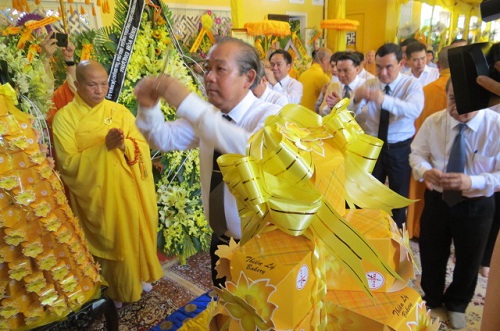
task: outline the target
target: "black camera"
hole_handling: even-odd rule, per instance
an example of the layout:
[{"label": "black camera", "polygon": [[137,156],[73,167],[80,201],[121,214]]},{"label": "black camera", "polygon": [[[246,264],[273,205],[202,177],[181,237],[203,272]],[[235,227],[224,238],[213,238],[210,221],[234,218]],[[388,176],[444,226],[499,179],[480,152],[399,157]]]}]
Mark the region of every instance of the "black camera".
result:
[{"label": "black camera", "polygon": [[67,47],[68,45],[68,34],[60,33],[56,33],[58,32],[54,33],[53,38],[57,40],[56,45],[59,47]]},{"label": "black camera", "polygon": [[480,9],[482,20],[485,22],[489,22],[500,18],[500,1],[498,0],[484,0],[480,5]]},{"label": "black camera", "polygon": [[500,60],[500,44],[482,43],[478,43],[464,46],[451,48],[448,49],[448,59],[454,91],[454,95],[458,113],[462,114],[489,107],[491,97],[497,97],[476,83],[476,78],[480,75],[488,76],[497,81],[500,81],[500,74],[495,70],[494,66],[495,62]]},{"label": "black camera", "polygon": [[[458,113],[463,114],[485,108],[493,104],[498,103],[498,97],[485,89],[476,83],[476,78],[480,75],[488,76],[493,79],[500,82],[500,73],[495,70],[494,65],[496,61],[500,61],[500,44],[484,42],[458,47],[448,48],[448,59],[454,91],[454,95]],[[500,0],[484,0],[480,6],[481,14],[483,21],[490,21],[500,18]]]}]

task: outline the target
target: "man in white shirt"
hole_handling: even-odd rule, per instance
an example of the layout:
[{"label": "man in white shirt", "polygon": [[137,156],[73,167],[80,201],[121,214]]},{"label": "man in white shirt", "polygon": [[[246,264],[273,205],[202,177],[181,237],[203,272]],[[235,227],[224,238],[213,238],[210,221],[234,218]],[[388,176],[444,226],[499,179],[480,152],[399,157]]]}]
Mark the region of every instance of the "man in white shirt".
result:
[{"label": "man in white shirt", "polygon": [[317,111],[320,115],[325,116],[329,114],[334,106],[343,98],[348,98],[352,100],[356,88],[363,84],[365,80],[359,77],[359,72],[361,68],[361,60],[355,52],[344,52],[337,57],[336,65],[339,82],[333,82],[328,84],[324,98],[322,94],[318,100],[320,103]]},{"label": "man in white shirt", "polygon": [[439,69],[430,67],[426,64],[427,58],[425,45],[422,43],[417,41],[412,43],[407,46],[406,51],[406,55],[411,69],[410,74],[413,78],[414,77],[424,86],[436,80],[439,76]]},{"label": "man in white shirt", "polygon": [[[257,74],[261,65],[257,52],[254,47],[238,39],[232,38],[223,38],[212,47],[207,57],[205,65],[205,86],[209,103],[187,89],[181,82],[167,75],[145,78],[139,82],[134,91],[139,105],[136,123],[138,127],[153,148],[164,151],[177,150],[185,150],[199,147],[202,200],[206,216],[214,232],[210,250],[212,265],[212,277],[215,287],[224,284],[225,280],[216,278],[215,264],[218,258],[215,254],[218,245],[227,244],[229,237],[241,239],[241,225],[235,198],[229,191],[226,184],[218,182],[214,186],[214,176],[221,176],[219,171],[213,171],[219,166],[214,163],[214,153],[232,153],[245,155],[248,140],[252,134],[262,128],[267,117],[277,113],[281,107],[260,100],[254,96],[251,90],[257,83]],[[160,97],[176,109],[180,119],[167,123],[159,106]],[[214,198],[220,198],[221,202],[217,207],[212,204]],[[215,190],[222,191],[216,197],[212,194]],[[220,213],[212,214],[219,208],[223,209]]]},{"label": "man in white shirt", "polygon": [[282,94],[271,89],[269,84],[265,75],[265,70],[264,63],[262,63],[261,69],[258,76],[259,82],[252,90],[253,94],[258,98],[262,100],[282,107],[289,103],[285,95]]},{"label": "man in white shirt", "polygon": [[361,52],[355,51],[357,52],[353,52],[360,58],[361,62],[360,67],[360,71],[358,74],[359,77],[365,80],[366,80],[374,78],[376,77],[365,69],[365,58],[363,53]]},{"label": "man in white shirt", "polygon": [[[423,108],[424,98],[422,87],[414,78],[400,73],[402,54],[401,48],[397,44],[389,43],[380,47],[376,53],[377,79],[368,80],[355,90],[352,108],[356,114],[356,119],[366,133],[385,141],[372,175],[384,184],[388,178],[390,188],[398,194],[407,197],[411,175],[411,170],[408,160],[410,152],[410,145],[415,132],[414,120],[420,115]],[[401,228],[406,221],[406,208],[392,209],[394,222]]]},{"label": "man in white shirt", "polygon": [[435,57],[434,50],[431,48],[427,48],[426,53],[426,63],[429,67],[438,68],[437,64],[433,61],[435,61]]},{"label": "man in white shirt", "polygon": [[408,64],[408,59],[406,55],[406,49],[409,44],[417,41],[417,39],[410,37],[401,42],[400,46],[402,51],[402,61],[400,67],[400,72],[404,74],[408,74],[409,76],[411,69],[409,62]]},{"label": "man in white shirt", "polygon": [[[427,118],[418,132],[411,146],[410,162],[415,179],[424,181],[427,189],[424,196],[425,203],[421,219],[419,244],[422,267],[422,276],[421,285],[425,294],[424,299],[429,309],[442,309],[443,304],[447,311],[452,329],[466,328],[465,311],[474,294],[477,281],[479,268],[495,212],[494,192],[500,190],[500,119],[500,115],[489,109],[485,109],[463,114],[458,114],[455,102],[453,87],[450,80],[447,85],[447,109],[435,113]],[[452,242],[455,248],[455,267],[451,284],[445,288],[446,269]],[[462,163],[453,161],[452,150],[456,150],[454,141],[460,141],[462,135],[463,168],[450,170],[450,166]],[[457,197],[451,200],[447,198],[449,193]]]},{"label": "man in white shirt", "polygon": [[274,90],[285,95],[290,103],[296,104],[300,104],[303,93],[303,84],[292,78],[288,74],[292,66],[292,57],[288,52],[282,49],[278,49],[271,54],[269,58],[271,69],[271,73],[266,69],[266,74],[268,81],[271,85],[273,90]]}]

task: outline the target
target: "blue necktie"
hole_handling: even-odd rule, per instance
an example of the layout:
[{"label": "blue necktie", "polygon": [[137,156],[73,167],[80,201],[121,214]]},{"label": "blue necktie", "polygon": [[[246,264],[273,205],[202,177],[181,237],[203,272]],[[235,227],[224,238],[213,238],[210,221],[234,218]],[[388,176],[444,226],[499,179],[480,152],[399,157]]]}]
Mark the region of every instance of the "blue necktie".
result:
[{"label": "blue necktie", "polygon": [[[463,131],[466,126],[463,122],[457,125],[458,129],[458,133],[456,136],[451,149],[446,171],[448,173],[463,173],[465,168],[465,163],[466,159],[465,152],[465,142],[463,134]],[[443,200],[451,207],[461,202],[462,198],[462,191],[456,190],[444,190],[442,196]]]},{"label": "blue necktie", "polygon": [[[386,109],[381,109],[380,113],[380,117],[378,133],[378,138],[385,142],[383,144],[387,143],[388,132],[389,122],[389,113]],[[385,93],[390,96],[390,89],[389,85],[385,85]]]},{"label": "blue necktie", "polygon": [[[219,237],[225,233],[227,229],[227,227],[224,210],[224,188],[223,177],[218,164],[216,160],[222,154],[218,151],[214,149],[213,158],[213,169],[211,178],[209,200],[209,222],[211,227],[215,234]],[[228,115],[224,114],[222,115],[226,120],[230,121],[233,119]]]},{"label": "blue necktie", "polygon": [[344,93],[343,98],[347,98],[350,99],[350,90],[351,90],[349,86],[347,85],[345,85],[344,88]]}]

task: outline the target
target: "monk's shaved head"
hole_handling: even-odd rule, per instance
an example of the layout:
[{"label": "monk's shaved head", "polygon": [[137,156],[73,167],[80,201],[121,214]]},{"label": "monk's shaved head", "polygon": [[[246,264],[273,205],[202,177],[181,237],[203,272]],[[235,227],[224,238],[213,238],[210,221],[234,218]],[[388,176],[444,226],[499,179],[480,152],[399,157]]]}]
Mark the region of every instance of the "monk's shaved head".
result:
[{"label": "monk's shaved head", "polygon": [[92,60],[87,60],[79,63],[76,69],[76,79],[75,86],[76,84],[78,94],[86,104],[93,108],[104,100],[109,88],[108,83],[108,75],[106,70],[99,62]]}]

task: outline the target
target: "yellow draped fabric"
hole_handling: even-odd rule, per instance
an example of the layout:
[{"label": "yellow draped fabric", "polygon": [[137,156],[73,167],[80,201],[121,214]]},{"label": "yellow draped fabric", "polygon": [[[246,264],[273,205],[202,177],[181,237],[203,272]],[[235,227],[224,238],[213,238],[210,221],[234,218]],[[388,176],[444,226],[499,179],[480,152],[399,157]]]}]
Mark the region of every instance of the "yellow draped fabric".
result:
[{"label": "yellow draped fabric", "polygon": [[244,24],[245,29],[247,29],[247,34],[253,36],[265,35],[270,36],[270,35],[275,36],[287,36],[291,34],[290,28],[290,24],[287,22],[278,21],[274,20],[264,20],[266,21],[253,22],[249,22]]},{"label": "yellow draped fabric", "polygon": [[[54,139],[57,161],[63,180],[69,189],[72,208],[79,218],[87,238],[92,254],[97,257],[102,266],[102,274],[110,285],[108,294],[111,298],[126,302],[139,301],[142,290],[141,281],[154,281],[160,278],[163,273],[156,254],[157,223],[158,221],[156,199],[148,144],[135,126],[135,119],[128,109],[116,103],[105,100],[93,108],[89,107],[77,93],[74,100],[56,114],[53,124]],[[110,128],[122,128],[125,138],[125,153],[118,149],[108,151],[104,142]],[[132,165],[126,163],[135,159],[139,161]]]},{"label": "yellow draped fabric", "polygon": [[230,4],[231,6],[231,14],[232,24],[233,28],[240,28],[242,25],[243,19],[243,15],[242,0],[231,0]]},{"label": "yellow draped fabric", "polygon": [[[342,51],[346,49],[346,34],[345,30],[328,30],[327,35],[327,48],[337,51]],[[345,19],[346,6],[345,5],[345,0],[338,0],[328,8],[328,12],[327,17],[331,19]]]}]

